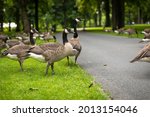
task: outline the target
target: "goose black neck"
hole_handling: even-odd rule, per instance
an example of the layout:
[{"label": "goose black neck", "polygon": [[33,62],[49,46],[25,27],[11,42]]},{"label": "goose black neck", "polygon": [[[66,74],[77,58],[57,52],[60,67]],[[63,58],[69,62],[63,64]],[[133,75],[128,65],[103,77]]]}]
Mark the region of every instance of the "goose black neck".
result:
[{"label": "goose black neck", "polygon": [[33,38],[33,33],[30,32],[30,41],[31,45],[35,45],[35,42]]},{"label": "goose black neck", "polygon": [[78,36],[76,25],[72,28],[74,28],[74,33],[73,37],[75,38],[79,37]]},{"label": "goose black neck", "polygon": [[63,30],[63,36],[62,34],[63,38],[62,36],[63,40],[63,44],[67,43],[68,41],[67,36],[67,32],[66,34]]}]

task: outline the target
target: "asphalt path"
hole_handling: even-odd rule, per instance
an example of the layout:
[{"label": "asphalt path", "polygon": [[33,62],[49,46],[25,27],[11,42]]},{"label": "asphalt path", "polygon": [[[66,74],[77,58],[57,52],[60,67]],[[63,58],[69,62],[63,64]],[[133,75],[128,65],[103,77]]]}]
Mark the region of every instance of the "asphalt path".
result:
[{"label": "asphalt path", "polygon": [[[101,34],[85,32],[80,32],[79,34],[81,45],[82,43],[82,51],[78,59],[78,64],[94,77],[94,78],[96,82],[101,84],[104,90],[110,94],[113,99],[118,100],[149,100],[150,98],[150,63],[138,62],[134,63],[130,63],[129,61],[134,58],[139,50],[143,48],[144,44],[138,43],[139,40],[131,38],[118,36],[114,36]],[[59,34],[55,36],[61,41],[62,41]],[[70,37],[72,35],[69,35],[69,39]]]}]

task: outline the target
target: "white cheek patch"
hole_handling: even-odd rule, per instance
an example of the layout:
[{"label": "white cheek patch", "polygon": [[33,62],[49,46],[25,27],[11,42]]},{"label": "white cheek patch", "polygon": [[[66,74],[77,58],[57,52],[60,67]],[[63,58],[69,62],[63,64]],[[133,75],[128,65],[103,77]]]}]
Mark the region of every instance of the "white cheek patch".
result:
[{"label": "white cheek patch", "polygon": [[42,62],[45,62],[45,59],[43,55],[39,55],[34,53],[29,53],[30,55],[30,57]]},{"label": "white cheek patch", "polygon": [[69,33],[67,29],[65,29],[65,33]]},{"label": "white cheek patch", "polygon": [[80,20],[78,18],[74,19],[78,22],[80,22]]},{"label": "white cheek patch", "polygon": [[34,33],[33,30],[30,30],[31,33]]}]

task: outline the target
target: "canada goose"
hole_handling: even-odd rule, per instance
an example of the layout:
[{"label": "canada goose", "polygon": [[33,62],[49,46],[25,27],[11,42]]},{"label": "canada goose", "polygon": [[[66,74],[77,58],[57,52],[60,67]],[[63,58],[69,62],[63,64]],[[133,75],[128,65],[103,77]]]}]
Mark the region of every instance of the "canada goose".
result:
[{"label": "canada goose", "polygon": [[26,36],[24,35],[17,36],[16,38],[22,41],[24,44],[29,45],[35,45],[35,38],[32,36],[36,33],[37,33],[35,29],[31,29],[28,37],[26,34]]},{"label": "canada goose", "polygon": [[[68,63],[69,65],[69,56],[75,56],[75,64],[77,60],[77,59],[81,52],[82,48],[81,43],[80,45],[79,37],[77,31],[77,23],[81,21],[81,19],[79,18],[77,18],[73,20],[74,36],[73,34],[73,37],[69,40],[69,44],[70,42],[73,47],[73,49],[77,52],[73,52],[71,55],[67,56]],[[63,41],[63,43],[64,43],[64,42]]]},{"label": "canada goose", "polygon": [[138,37],[138,33],[137,30],[131,29],[133,28],[130,28],[124,31],[125,34],[128,34],[128,36],[131,36],[133,34],[137,34],[137,38]]},{"label": "canada goose", "polygon": [[7,35],[0,35],[0,40],[1,40],[6,43],[6,41],[10,39]]},{"label": "canada goose", "polygon": [[56,62],[63,59],[64,58],[69,55],[73,53],[72,51],[74,51],[72,46],[69,42],[68,44],[67,34],[72,32],[70,31],[72,30],[66,29],[65,28],[62,34],[63,42],[65,43],[64,45],[59,43],[49,43],[43,44],[39,46],[35,46],[35,48],[31,49],[29,55],[30,53],[30,57],[38,60],[43,62],[47,62],[47,65],[45,75],[49,74],[48,73],[49,66],[51,66],[52,71],[52,75],[54,75],[54,62]]},{"label": "canada goose", "polygon": [[113,31],[118,34],[124,34],[122,33],[126,30],[124,28],[120,28],[120,29]]},{"label": "canada goose", "polygon": [[[15,45],[10,48],[9,48],[6,50],[2,52],[2,56],[6,56],[11,59],[16,60],[19,62],[21,69],[22,72],[23,70],[23,64],[24,60],[28,58],[29,56],[29,54],[28,54],[30,50],[30,49],[34,48],[34,46],[28,45],[26,45],[22,43],[18,44],[20,45]],[[30,40],[32,45],[36,44],[35,43],[33,37],[33,32],[31,29],[30,34]]]},{"label": "canada goose", "polygon": [[149,28],[145,28],[147,29],[144,29],[144,31],[140,32],[144,34],[147,33],[147,34],[150,33],[150,29]]},{"label": "canada goose", "polygon": [[15,39],[11,39],[13,40],[7,40],[6,43],[6,47],[9,48],[10,48],[16,45],[23,44],[25,44],[21,41],[19,41]]},{"label": "canada goose", "polygon": [[11,59],[13,60],[17,60],[19,62],[21,69],[22,72],[23,70],[23,61],[29,57],[29,54],[28,54],[31,48],[35,47],[34,46],[28,45],[24,45],[20,44],[22,45],[16,45],[2,52],[2,56],[6,56]]},{"label": "canada goose", "polygon": [[33,34],[33,39],[35,39],[40,36],[39,32],[34,28],[32,28]]},{"label": "canada goose", "polygon": [[144,38],[140,41],[139,42],[139,43],[144,42],[150,42],[150,33],[147,33],[143,31],[142,33],[144,34]]},{"label": "canada goose", "polygon": [[104,29],[104,32],[112,32],[112,30],[110,29]]},{"label": "canada goose", "polygon": [[1,39],[0,41],[0,53],[1,55],[1,51],[6,47],[5,41],[4,43]]},{"label": "canada goose", "polygon": [[144,48],[140,50],[138,54],[134,59],[130,61],[132,63],[136,61],[149,62],[150,62],[150,43],[148,43],[148,44],[144,46]]},{"label": "canada goose", "polygon": [[50,32],[43,33],[45,34],[41,35],[40,34],[40,39],[46,41],[50,41],[52,39],[54,39],[54,42],[58,41],[57,40],[54,34],[54,30],[53,32],[52,28]]}]

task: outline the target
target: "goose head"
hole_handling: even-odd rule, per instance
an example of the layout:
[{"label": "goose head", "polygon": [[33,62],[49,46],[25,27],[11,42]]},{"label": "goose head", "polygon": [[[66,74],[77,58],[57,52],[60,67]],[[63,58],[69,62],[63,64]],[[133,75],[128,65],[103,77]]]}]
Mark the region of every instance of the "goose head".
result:
[{"label": "goose head", "polygon": [[65,28],[63,31],[62,35],[63,43],[64,44],[68,42],[67,35],[67,34],[72,33],[74,33],[71,29]]},{"label": "goose head", "polygon": [[35,40],[33,38],[34,30],[32,28],[30,31],[30,41],[31,45],[35,45]]},{"label": "goose head", "polygon": [[65,34],[74,33],[71,29],[67,28],[65,28],[64,31]]},{"label": "goose head", "polygon": [[75,21],[78,22],[79,22],[83,20],[80,18],[76,18]]}]

